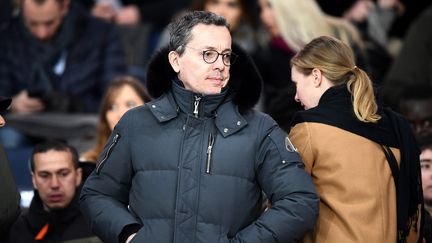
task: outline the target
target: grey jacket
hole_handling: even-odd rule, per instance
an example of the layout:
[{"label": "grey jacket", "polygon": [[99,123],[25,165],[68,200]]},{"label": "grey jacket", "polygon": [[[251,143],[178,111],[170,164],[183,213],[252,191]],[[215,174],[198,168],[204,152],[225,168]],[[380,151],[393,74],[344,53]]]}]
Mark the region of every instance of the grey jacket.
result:
[{"label": "grey jacket", "polygon": [[[163,50],[150,64],[148,83],[149,90],[156,99],[126,113],[116,127],[99,160],[96,170],[86,181],[81,196],[81,209],[89,219],[95,233],[106,242],[116,242],[123,229],[129,225],[140,225],[140,229],[132,242],[283,242],[289,242],[302,237],[305,232],[313,228],[318,214],[319,199],[309,176],[304,170],[302,161],[293,148],[287,136],[269,116],[250,109],[259,98],[261,82],[250,59],[241,50],[233,50],[239,54],[238,64],[232,67],[229,87],[219,95],[201,96],[184,89],[167,62],[167,50]],[[262,208],[262,191],[268,196],[272,206],[264,212]]]}]

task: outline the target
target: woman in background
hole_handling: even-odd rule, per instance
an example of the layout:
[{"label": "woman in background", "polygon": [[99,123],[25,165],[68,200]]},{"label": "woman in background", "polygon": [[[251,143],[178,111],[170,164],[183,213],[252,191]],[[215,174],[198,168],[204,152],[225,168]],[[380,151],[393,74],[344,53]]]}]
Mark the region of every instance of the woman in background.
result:
[{"label": "woman in background", "polygon": [[292,79],[296,86],[295,100],[301,104],[306,110],[296,113],[289,136],[304,161],[306,171],[311,174],[320,197],[320,214],[314,230],[305,237],[304,242],[417,242],[421,235],[421,210],[423,205],[419,158],[419,150],[408,122],[391,110],[379,107],[376,101],[372,82],[366,73],[355,64],[353,53],[349,46],[333,37],[324,36],[312,40],[291,59],[292,69]]},{"label": "woman in background", "polygon": [[151,98],[146,89],[137,79],[129,76],[122,76],[113,81],[108,88],[102,101],[99,113],[99,118],[97,128],[96,143],[95,147],[84,154],[81,159],[83,161],[96,162],[103,149],[104,146],[113,129],[125,112],[134,107],[142,105],[151,100]]},{"label": "woman in background", "polygon": [[274,118],[282,128],[288,131],[290,122],[294,114],[302,108],[294,101],[295,89],[293,83],[289,80],[290,74],[290,70],[289,61],[303,46],[314,38],[324,35],[333,36],[356,48],[358,58],[362,57],[361,49],[362,43],[358,32],[349,22],[341,18],[330,17],[324,14],[314,0],[259,0],[259,4],[261,9],[260,17],[263,24],[266,28],[270,38],[267,48],[261,52],[256,58],[258,67],[263,75],[264,85],[263,110]]}]

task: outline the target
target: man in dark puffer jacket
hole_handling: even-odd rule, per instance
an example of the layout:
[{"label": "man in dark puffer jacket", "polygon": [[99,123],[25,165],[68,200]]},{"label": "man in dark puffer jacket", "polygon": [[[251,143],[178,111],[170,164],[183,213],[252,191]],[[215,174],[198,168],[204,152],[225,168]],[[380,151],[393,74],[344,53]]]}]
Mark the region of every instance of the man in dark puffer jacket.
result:
[{"label": "man in dark puffer jacket", "polygon": [[[126,113],[114,130],[94,171],[85,184],[81,196],[81,209],[91,223],[93,231],[105,242],[156,242],[160,243],[219,242],[289,242],[301,238],[305,232],[313,228],[318,214],[319,199],[310,178],[304,170],[302,161],[287,136],[268,115],[252,110],[259,97],[261,89],[261,79],[249,57],[240,48],[231,48],[231,38],[226,20],[209,12],[189,12],[172,24],[169,48],[161,51],[150,63],[148,77],[148,89],[156,99]],[[262,208],[262,190],[268,197],[272,205],[263,213]]]}]

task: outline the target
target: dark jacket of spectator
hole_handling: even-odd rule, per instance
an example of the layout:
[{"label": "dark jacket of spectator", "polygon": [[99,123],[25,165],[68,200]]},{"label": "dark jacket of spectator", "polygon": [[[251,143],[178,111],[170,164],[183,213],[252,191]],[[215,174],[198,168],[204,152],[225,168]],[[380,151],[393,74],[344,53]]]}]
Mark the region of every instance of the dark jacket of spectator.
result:
[{"label": "dark jacket of spectator", "polygon": [[48,43],[43,43],[32,36],[23,23],[23,18],[21,14],[14,18],[8,28],[0,34],[0,49],[2,54],[0,58],[0,94],[4,96],[13,96],[24,90],[28,90],[30,95],[42,98],[48,110],[63,111],[96,112],[98,108],[103,92],[110,81],[116,76],[125,72],[125,62],[122,47],[117,32],[113,26],[91,16],[73,3],[55,37]]},{"label": "dark jacket of spectator", "polygon": [[9,242],[14,243],[48,242],[61,242],[74,240],[78,242],[91,242],[96,243],[101,241],[91,232],[90,227],[84,219],[79,208],[78,201],[78,197],[79,193],[77,193],[70,205],[64,209],[48,212],[44,208],[42,201],[36,190],[34,196],[34,197],[28,210],[24,211],[22,214],[11,228]]}]

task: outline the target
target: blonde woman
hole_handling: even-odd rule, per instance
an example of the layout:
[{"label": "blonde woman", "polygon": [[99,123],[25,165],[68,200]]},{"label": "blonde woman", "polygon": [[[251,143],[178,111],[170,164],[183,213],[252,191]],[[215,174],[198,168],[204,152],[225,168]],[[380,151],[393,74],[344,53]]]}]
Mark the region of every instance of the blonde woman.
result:
[{"label": "blonde woman", "polygon": [[299,51],[304,45],[316,37],[324,35],[333,36],[343,41],[356,49],[356,55],[360,66],[364,66],[361,40],[357,31],[349,22],[340,18],[335,18],[325,15],[314,0],[259,0],[261,21],[266,28],[271,40],[267,49],[257,58],[257,62],[264,79],[264,92],[263,105],[264,111],[272,116],[282,128],[289,131],[289,125],[293,115],[302,108],[294,102],[295,87],[289,79],[290,75],[290,69],[289,62],[293,55]]},{"label": "blonde woman", "polygon": [[316,2],[315,0],[304,0],[300,1],[294,0],[260,0],[264,6],[270,4],[272,10],[281,36],[286,42],[289,47],[295,52],[298,52],[303,46],[314,38],[325,35],[329,36],[333,36],[341,40],[349,45],[354,45],[361,46],[362,44],[359,33],[357,31],[349,22],[341,18],[332,17],[324,13]]},{"label": "blonde woman", "polygon": [[417,242],[419,237],[422,200],[422,195],[419,159],[419,152],[409,125],[405,120],[388,109],[381,108],[377,105],[371,80],[365,72],[355,64],[353,53],[349,46],[333,37],[324,36],[314,39],[292,58],[292,79],[296,86],[295,100],[306,109],[296,114],[289,137],[298,150],[304,162],[306,171],[310,173],[320,196],[320,214],[314,230],[305,237],[304,242]]}]

